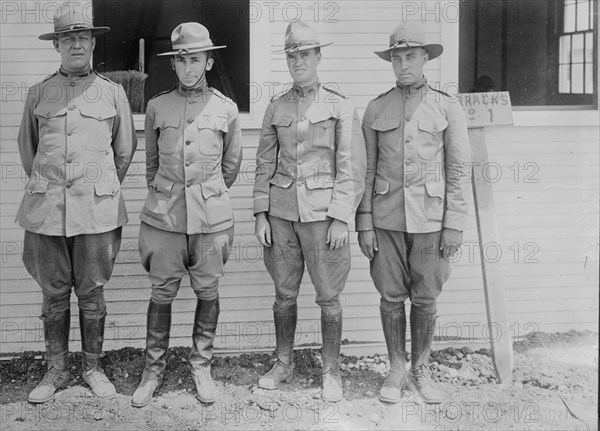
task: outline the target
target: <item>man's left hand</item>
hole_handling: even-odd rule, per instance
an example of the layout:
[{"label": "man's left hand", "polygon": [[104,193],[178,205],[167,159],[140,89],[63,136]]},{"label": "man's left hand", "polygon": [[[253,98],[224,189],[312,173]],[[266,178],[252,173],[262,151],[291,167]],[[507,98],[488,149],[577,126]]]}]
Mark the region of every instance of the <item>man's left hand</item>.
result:
[{"label": "man's left hand", "polygon": [[440,245],[440,250],[444,259],[447,259],[453,256],[461,246],[463,239],[463,232],[450,228],[443,228],[441,236]]},{"label": "man's left hand", "polygon": [[347,223],[337,219],[334,219],[330,225],[327,232],[327,238],[326,240],[330,247],[330,250],[334,250],[341,247],[346,244],[349,240],[349,236],[348,227]]}]

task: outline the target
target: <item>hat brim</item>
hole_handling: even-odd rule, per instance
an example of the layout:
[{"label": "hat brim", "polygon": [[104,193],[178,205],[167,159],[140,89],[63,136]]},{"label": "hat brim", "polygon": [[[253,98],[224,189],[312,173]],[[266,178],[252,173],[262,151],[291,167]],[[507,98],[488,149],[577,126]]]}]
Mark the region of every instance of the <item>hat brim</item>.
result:
[{"label": "hat brim", "polygon": [[310,49],[323,47],[332,45],[335,42],[329,42],[331,43],[319,44],[304,45],[296,49],[285,49],[272,51],[272,53],[283,53],[294,52],[298,52]]},{"label": "hat brim", "polygon": [[74,32],[85,31],[89,30],[92,31],[93,36],[99,35],[107,32],[111,29],[108,27],[94,27],[90,28],[83,28],[71,29],[42,34],[37,39],[43,40],[50,41],[54,39],[56,35]]},{"label": "hat brim", "polygon": [[184,51],[183,53],[182,50],[173,51],[157,54],[157,56],[165,56],[181,54],[190,54],[200,52],[204,52],[206,51],[219,49],[226,48],[226,46],[208,46],[210,47],[190,48]]},{"label": "hat brim", "polygon": [[[443,51],[443,46],[439,44],[415,45],[410,48],[419,47],[425,49],[429,56],[429,60],[433,60],[441,55]],[[391,62],[391,51],[395,49],[408,49],[408,47],[402,47],[400,48],[389,48],[385,50],[381,51],[375,51],[374,53],[382,59],[386,61]]]}]

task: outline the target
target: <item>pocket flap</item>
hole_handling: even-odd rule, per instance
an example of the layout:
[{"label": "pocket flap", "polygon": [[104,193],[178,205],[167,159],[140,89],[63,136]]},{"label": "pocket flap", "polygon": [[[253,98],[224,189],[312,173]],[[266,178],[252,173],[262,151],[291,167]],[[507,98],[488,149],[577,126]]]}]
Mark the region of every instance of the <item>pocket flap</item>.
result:
[{"label": "pocket flap", "polygon": [[284,175],[280,173],[275,173],[275,175],[271,178],[270,183],[271,184],[280,187],[284,188],[288,188],[294,181],[294,179],[290,177]]},{"label": "pocket flap", "polygon": [[227,193],[227,188],[223,182],[222,178],[218,178],[201,184],[203,197],[207,199],[213,196],[222,196],[226,191]]},{"label": "pocket flap", "polygon": [[388,181],[381,179],[375,179],[375,182],[373,192],[374,195],[380,194],[384,194],[388,193],[390,188],[390,184]]},{"label": "pocket flap", "polygon": [[329,119],[335,120],[335,118],[332,118],[331,114],[327,111],[319,110],[308,115],[309,122],[314,125],[314,124],[321,123],[318,125],[324,125],[322,126],[327,127],[332,126],[333,122],[325,121]]},{"label": "pocket flap", "polygon": [[97,196],[112,196],[116,195],[119,191],[119,186],[115,184],[109,184],[111,183],[106,184],[98,183],[99,184],[95,184],[95,192]]},{"label": "pocket flap", "polygon": [[289,127],[291,124],[293,120],[291,117],[283,116],[274,116],[271,122],[272,125],[282,127]]},{"label": "pocket flap", "polygon": [[63,106],[62,107],[56,106],[49,104],[39,104],[34,110],[34,115],[39,116],[46,118],[51,118],[60,116],[65,115],[67,111],[67,107]]},{"label": "pocket flap", "polygon": [[31,195],[36,194],[42,194],[46,193],[48,186],[48,182],[44,180],[39,180],[31,179],[27,184],[25,189],[27,193]]},{"label": "pocket flap", "polygon": [[202,115],[197,118],[197,125],[198,129],[205,129],[220,130],[226,133],[228,130],[228,124],[226,116],[218,115]]},{"label": "pocket flap", "polygon": [[432,134],[436,134],[444,130],[448,126],[448,122],[442,118],[437,119],[418,119],[418,128],[422,131],[424,131]]},{"label": "pocket flap", "polygon": [[169,127],[178,128],[181,120],[179,116],[157,116],[155,119],[154,125],[154,129],[164,129]]},{"label": "pocket flap", "polygon": [[372,123],[371,128],[378,131],[387,131],[395,129],[399,127],[400,123],[400,118],[391,118],[379,117]]},{"label": "pocket flap", "polygon": [[433,182],[425,183],[425,187],[428,195],[432,197],[438,197],[443,199],[443,198],[445,194],[445,183],[440,181],[438,182]]},{"label": "pocket flap", "polygon": [[80,107],[81,115],[99,120],[105,120],[116,116],[116,111],[114,107],[104,105],[100,104],[85,104]]},{"label": "pocket flap", "polygon": [[311,190],[318,189],[322,189],[333,188],[334,180],[332,176],[327,174],[323,174],[319,175],[313,175],[306,178],[305,183],[307,188]]},{"label": "pocket flap", "polygon": [[162,193],[168,197],[170,197],[174,185],[174,181],[170,180],[159,175],[155,175],[155,177],[150,186],[156,191]]}]

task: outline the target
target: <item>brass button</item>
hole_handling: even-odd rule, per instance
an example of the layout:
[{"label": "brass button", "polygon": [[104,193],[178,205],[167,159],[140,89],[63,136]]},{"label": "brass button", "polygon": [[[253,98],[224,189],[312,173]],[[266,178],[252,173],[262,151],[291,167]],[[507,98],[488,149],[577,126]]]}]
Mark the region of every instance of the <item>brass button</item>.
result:
[{"label": "brass button", "polygon": [[67,133],[68,136],[72,136],[73,132],[72,134],[72,131],[69,130]]},{"label": "brass button", "polygon": [[71,105],[67,108],[72,111],[73,110],[75,109],[75,106],[73,105]]},{"label": "brass button", "polygon": [[77,84],[76,83],[72,81],[72,82],[69,83],[70,86],[73,87]]},{"label": "brass button", "polygon": [[405,188],[408,188],[409,186],[409,184],[405,182],[404,185]]},{"label": "brass button", "polygon": [[186,145],[190,145],[191,143],[191,141],[190,140],[186,140],[185,143]]},{"label": "brass button", "polygon": [[191,187],[192,184],[191,181],[188,181],[186,184],[186,185],[188,188]]},{"label": "brass button", "polygon": [[72,159],[71,158],[67,158],[66,162],[68,163],[72,163]]},{"label": "brass button", "polygon": [[190,118],[191,119],[187,119],[187,123],[189,124],[193,123],[194,120]]},{"label": "brass button", "polygon": [[73,183],[69,182],[66,184],[66,188],[71,188],[72,184]]},{"label": "brass button", "polygon": [[412,141],[412,137],[407,137],[405,141],[406,143],[410,143]]},{"label": "brass button", "polygon": [[186,161],[185,164],[186,167],[189,167],[191,163],[188,161]]}]

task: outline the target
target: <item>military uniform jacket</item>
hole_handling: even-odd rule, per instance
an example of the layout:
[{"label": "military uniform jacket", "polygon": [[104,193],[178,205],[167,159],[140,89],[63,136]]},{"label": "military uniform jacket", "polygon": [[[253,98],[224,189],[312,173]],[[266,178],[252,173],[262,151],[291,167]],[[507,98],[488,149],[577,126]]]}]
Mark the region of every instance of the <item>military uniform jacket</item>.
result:
[{"label": "military uniform jacket", "polygon": [[124,178],[136,148],[137,141],[129,104],[122,87],[94,72],[77,76],[68,76],[61,70],[30,89],[25,105],[24,112],[17,140],[21,159],[28,178],[25,188],[25,193],[16,217],[16,222],[27,231],[47,235],[72,237],[76,235],[107,232],[125,224],[128,220],[120,185]]},{"label": "military uniform jacket", "polygon": [[158,95],[149,101],[145,121],[146,151],[146,177],[150,190],[140,216],[142,221],[162,230],[191,234],[218,232],[233,225],[233,217],[228,190],[234,182],[240,169],[242,153],[240,121],[237,105],[216,90],[203,86],[196,90],[186,90],[179,86],[169,91]]},{"label": "military uniform jacket", "polygon": [[267,212],[271,215],[287,220],[304,222],[321,221],[331,217],[348,223],[353,220],[357,206],[363,194],[366,169],[366,154],[359,121],[354,110],[345,97],[318,84],[307,90],[296,86],[271,102],[265,113],[259,142],[254,193],[254,213]]},{"label": "military uniform jacket", "polygon": [[459,101],[441,92],[431,89],[424,79],[407,88],[395,87],[369,103],[363,118],[362,128],[367,148],[367,173],[365,193],[357,211],[356,226],[358,231],[371,230],[375,227],[412,233],[423,233],[437,231],[445,227],[464,231],[467,219],[469,187],[470,149],[465,116]]}]

